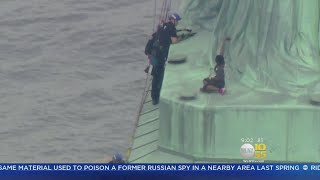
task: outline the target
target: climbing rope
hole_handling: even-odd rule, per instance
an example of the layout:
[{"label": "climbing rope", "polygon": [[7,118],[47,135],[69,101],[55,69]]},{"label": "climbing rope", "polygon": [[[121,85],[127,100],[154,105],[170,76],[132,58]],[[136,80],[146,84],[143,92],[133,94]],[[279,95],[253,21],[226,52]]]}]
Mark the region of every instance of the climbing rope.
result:
[{"label": "climbing rope", "polygon": [[165,0],[163,3],[162,10],[161,8],[161,13],[159,19],[159,24],[163,24],[163,23],[167,22],[169,15],[168,17],[169,12],[171,9],[171,0]]},{"label": "climbing rope", "polygon": [[171,9],[171,0],[168,0],[166,8],[164,18],[166,23],[166,21],[168,21],[169,16],[169,12]]},{"label": "climbing rope", "polygon": [[155,28],[156,24],[155,26],[156,22],[156,18],[157,14],[156,15],[157,9],[157,0],[153,1],[155,2],[154,5],[154,11],[153,24],[153,32],[155,32]]},{"label": "climbing rope", "polygon": [[[134,126],[133,135],[131,136],[130,145],[127,151],[126,158],[126,159],[128,162],[131,154],[131,150],[133,146],[134,138],[138,125],[140,117],[141,111],[142,113],[143,106],[148,95],[148,90],[149,90],[151,85],[150,80],[151,82],[151,76],[149,72],[148,71],[147,76],[145,82],[144,89],[141,101],[139,107],[136,119]],[[158,25],[159,24],[160,25],[165,22],[167,21],[169,10],[170,12],[171,4],[171,0],[164,0],[163,4],[162,5],[161,12]],[[154,0],[154,8],[153,27],[153,32],[154,32],[158,29],[155,29],[156,25],[155,27],[157,12],[157,0]]]}]

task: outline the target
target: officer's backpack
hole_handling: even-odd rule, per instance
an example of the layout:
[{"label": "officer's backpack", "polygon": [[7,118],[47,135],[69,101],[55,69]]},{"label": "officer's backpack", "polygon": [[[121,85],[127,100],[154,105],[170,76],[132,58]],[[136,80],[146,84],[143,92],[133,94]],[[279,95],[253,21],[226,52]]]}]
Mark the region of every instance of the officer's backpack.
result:
[{"label": "officer's backpack", "polygon": [[161,25],[160,24],[156,32],[152,34],[152,38],[148,40],[148,41],[145,48],[145,54],[147,55],[151,55],[155,57],[159,57],[160,53],[160,39],[159,41],[161,31],[163,30]]},{"label": "officer's backpack", "polygon": [[153,45],[156,40],[156,33],[158,32],[156,32],[152,34],[152,38],[148,40],[148,41],[145,47],[145,55],[152,55],[152,53]]}]

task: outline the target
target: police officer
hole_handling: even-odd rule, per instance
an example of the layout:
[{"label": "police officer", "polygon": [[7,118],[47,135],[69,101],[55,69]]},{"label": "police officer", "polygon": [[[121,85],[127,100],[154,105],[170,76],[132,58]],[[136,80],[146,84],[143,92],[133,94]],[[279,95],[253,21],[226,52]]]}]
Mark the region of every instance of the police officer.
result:
[{"label": "police officer", "polygon": [[122,154],[118,153],[116,153],[113,157],[111,161],[110,160],[109,164],[122,164],[126,163],[124,159],[123,158]]},{"label": "police officer", "polygon": [[163,24],[160,29],[158,33],[159,33],[158,46],[159,52],[155,54],[156,61],[157,63],[153,65],[152,74],[153,78],[152,85],[151,98],[152,96],[153,105],[159,104],[160,92],[164,75],[165,68],[165,64],[167,60],[169,49],[171,44],[174,44],[179,42],[183,37],[178,37],[176,27],[181,18],[178,14],[174,13],[169,17],[169,21]]}]

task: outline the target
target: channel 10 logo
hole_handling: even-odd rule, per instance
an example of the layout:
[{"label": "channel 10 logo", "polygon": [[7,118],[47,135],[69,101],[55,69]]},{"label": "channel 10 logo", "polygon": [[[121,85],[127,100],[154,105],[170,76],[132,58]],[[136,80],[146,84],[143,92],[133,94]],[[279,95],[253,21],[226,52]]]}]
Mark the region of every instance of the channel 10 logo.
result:
[{"label": "channel 10 logo", "polygon": [[265,159],[267,156],[266,152],[267,148],[266,144],[260,143],[262,144],[254,144],[254,146],[250,144],[243,144],[240,149],[240,153],[243,158],[252,158]]}]

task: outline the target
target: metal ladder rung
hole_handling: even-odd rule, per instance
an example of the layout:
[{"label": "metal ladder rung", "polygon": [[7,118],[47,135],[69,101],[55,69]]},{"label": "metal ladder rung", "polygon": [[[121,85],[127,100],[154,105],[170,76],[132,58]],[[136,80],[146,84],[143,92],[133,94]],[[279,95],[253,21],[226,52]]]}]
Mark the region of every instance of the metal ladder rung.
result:
[{"label": "metal ladder rung", "polygon": [[136,139],[141,137],[152,133],[159,130],[160,129],[157,129],[150,131],[146,133],[142,134],[138,136],[133,137]]},{"label": "metal ladder rung", "polygon": [[160,118],[158,117],[155,118],[151,120],[146,122],[139,125],[137,126],[139,127],[153,122],[158,120]]},{"label": "metal ladder rung", "polygon": [[158,139],[151,141],[144,144],[136,147],[131,150],[135,150],[140,148],[146,145],[149,145],[150,144],[158,141]]}]

